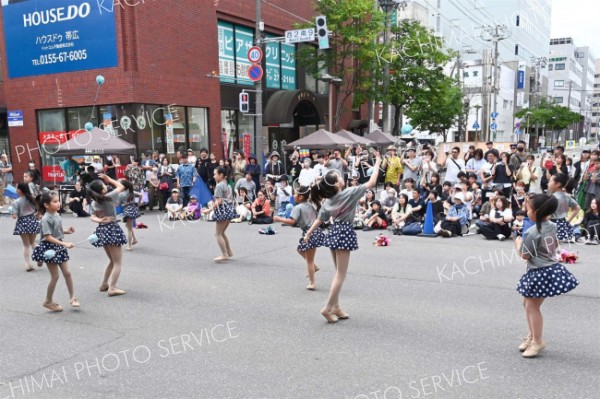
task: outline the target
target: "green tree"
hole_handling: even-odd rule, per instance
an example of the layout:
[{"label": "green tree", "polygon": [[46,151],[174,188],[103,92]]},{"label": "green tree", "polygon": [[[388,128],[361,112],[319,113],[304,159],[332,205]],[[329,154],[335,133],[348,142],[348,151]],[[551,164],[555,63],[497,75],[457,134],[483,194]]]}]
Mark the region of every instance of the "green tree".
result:
[{"label": "green tree", "polygon": [[[574,123],[580,122],[582,116],[579,114],[570,110],[569,108],[557,105],[551,102],[546,99],[542,99],[538,107],[532,108],[526,108],[521,110],[515,114],[515,117],[522,118],[530,126],[540,127],[545,126],[553,129],[562,130],[567,128]],[[539,132],[536,132],[536,136],[539,136]]]},{"label": "green tree", "polygon": [[[422,107],[430,100],[439,100],[436,93],[448,86],[447,77],[444,73],[443,67],[452,59],[451,54],[444,50],[442,41],[418,21],[414,20],[401,20],[397,27],[392,28],[392,38],[385,52],[385,56],[377,58],[389,63],[391,74],[388,87],[387,94],[380,91],[380,99],[389,103],[395,107],[395,121],[392,134],[399,135],[403,113],[411,113],[416,115],[420,112],[413,107]],[[447,97],[441,96],[447,99],[456,98],[453,96]],[[461,97],[459,102],[463,102]]]},{"label": "green tree", "polygon": [[[296,58],[299,64],[310,74],[316,78],[326,72],[331,75],[342,79],[341,85],[333,85],[337,99],[334,107],[333,124],[333,129],[338,131],[340,115],[345,111],[344,105],[352,96],[352,106],[356,107],[371,99],[376,91],[373,82],[373,71],[378,71],[377,64],[380,45],[377,40],[379,35],[383,30],[383,14],[379,9],[374,8],[373,0],[321,0],[315,4],[316,12],[327,17],[328,30],[332,33],[329,38],[330,48],[326,50],[318,50],[315,46],[309,45],[301,46],[296,53]],[[315,25],[299,25],[299,27],[309,27]]]},{"label": "green tree", "polygon": [[427,130],[433,133],[436,132],[442,134],[445,142],[447,138],[448,130],[458,122],[464,110],[463,96],[462,91],[458,83],[455,79],[446,76],[444,79],[436,81],[435,84],[430,84],[426,90],[419,94],[413,102],[410,108],[407,109],[406,114],[410,119],[414,127],[420,130]]}]

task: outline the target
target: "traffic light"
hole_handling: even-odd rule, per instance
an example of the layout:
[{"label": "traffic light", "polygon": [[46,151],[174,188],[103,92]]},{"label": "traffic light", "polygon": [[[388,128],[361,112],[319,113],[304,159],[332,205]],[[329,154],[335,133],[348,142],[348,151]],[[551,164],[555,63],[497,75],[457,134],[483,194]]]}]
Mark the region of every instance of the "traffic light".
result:
[{"label": "traffic light", "polygon": [[248,113],[250,109],[249,100],[249,94],[245,92],[243,92],[239,94],[239,111],[243,113]]},{"label": "traffic light", "polygon": [[327,20],[325,16],[317,16],[316,19],[317,37],[319,45],[319,49],[329,49],[329,41],[328,37],[329,33],[327,27]]}]

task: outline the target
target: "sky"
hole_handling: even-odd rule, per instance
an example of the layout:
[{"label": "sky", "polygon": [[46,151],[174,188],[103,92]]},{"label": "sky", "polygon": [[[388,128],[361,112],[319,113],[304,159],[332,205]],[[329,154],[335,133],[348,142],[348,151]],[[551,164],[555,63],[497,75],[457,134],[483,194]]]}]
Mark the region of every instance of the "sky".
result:
[{"label": "sky", "polygon": [[600,1],[596,0],[552,0],[552,13],[551,38],[568,37],[572,37],[576,46],[590,46],[592,53],[595,58],[600,58]]}]

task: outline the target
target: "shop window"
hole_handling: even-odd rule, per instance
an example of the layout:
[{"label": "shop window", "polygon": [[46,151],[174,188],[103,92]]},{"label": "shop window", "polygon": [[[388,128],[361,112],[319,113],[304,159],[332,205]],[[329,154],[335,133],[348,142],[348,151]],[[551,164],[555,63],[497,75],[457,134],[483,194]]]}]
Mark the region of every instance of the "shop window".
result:
[{"label": "shop window", "polygon": [[45,182],[51,182],[55,185],[62,183],[64,180],[64,175],[60,166],[60,162],[65,159],[62,157],[54,157],[53,155],[60,147],[64,143],[68,140],[67,127],[64,109],[53,109],[51,110],[41,110],[37,112],[39,132],[38,138],[40,151],[41,163],[38,167],[42,173],[42,180]]},{"label": "shop window", "polygon": [[255,153],[254,132],[254,119],[243,115],[236,110],[221,110],[221,116],[222,134],[224,139],[222,140],[223,150],[226,158],[230,158],[234,148],[243,151],[246,156],[246,152]]},{"label": "shop window", "polygon": [[208,116],[208,108],[194,108],[190,107],[188,110],[188,124],[189,128],[188,147],[192,149],[196,152],[196,156],[199,156],[199,150],[202,148],[209,148]]},{"label": "shop window", "polygon": [[71,108],[67,109],[67,127],[69,131],[85,130],[85,123],[95,120],[95,115],[92,115],[92,107],[80,107],[78,108]]}]

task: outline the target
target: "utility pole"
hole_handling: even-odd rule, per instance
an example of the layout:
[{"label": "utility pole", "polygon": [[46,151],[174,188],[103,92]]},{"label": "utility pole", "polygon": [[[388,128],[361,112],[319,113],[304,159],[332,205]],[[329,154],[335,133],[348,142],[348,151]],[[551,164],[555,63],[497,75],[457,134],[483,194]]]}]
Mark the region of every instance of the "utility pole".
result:
[{"label": "utility pole", "polygon": [[[535,87],[534,92],[536,103],[536,107],[540,107],[540,99],[542,91],[541,73],[541,69],[546,67],[547,63],[547,57],[542,57],[536,58],[532,56],[531,61],[535,69],[534,72],[534,77],[535,81],[534,83]],[[536,123],[535,129],[536,135],[536,143],[540,142],[539,141],[539,123],[537,120]]]},{"label": "utility pole", "polygon": [[[255,83],[256,98],[255,101],[255,141],[257,156],[259,165],[264,165],[263,130],[262,126],[263,124],[263,101],[262,78]],[[264,24],[262,20],[262,0],[256,0],[256,10],[255,33],[255,45],[259,47],[264,51],[264,44],[262,40],[262,32],[264,29]]]},{"label": "utility pole", "polygon": [[[498,46],[499,42],[510,37],[511,33],[507,26],[503,24],[501,25],[497,24],[493,26],[488,25],[481,27],[482,31],[480,37],[484,40],[494,42],[493,67],[493,79],[492,94],[493,98],[492,102],[493,112],[496,116],[497,112],[497,97],[499,90],[498,84],[499,78],[499,57]],[[495,123],[495,118],[492,118],[492,122]],[[495,138],[495,129],[491,129],[494,131],[494,140]],[[487,140],[491,140],[489,136]]]}]

